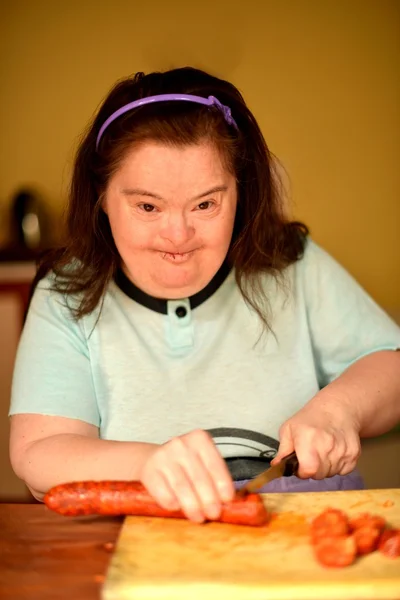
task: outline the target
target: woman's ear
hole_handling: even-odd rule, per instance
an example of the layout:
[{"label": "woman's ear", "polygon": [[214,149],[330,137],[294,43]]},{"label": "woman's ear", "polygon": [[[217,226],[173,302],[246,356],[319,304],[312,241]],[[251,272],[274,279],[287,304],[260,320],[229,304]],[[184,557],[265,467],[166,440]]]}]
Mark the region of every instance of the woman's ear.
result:
[{"label": "woman's ear", "polygon": [[105,194],[104,194],[99,198],[101,207],[105,214],[108,215],[108,211],[107,198]]}]

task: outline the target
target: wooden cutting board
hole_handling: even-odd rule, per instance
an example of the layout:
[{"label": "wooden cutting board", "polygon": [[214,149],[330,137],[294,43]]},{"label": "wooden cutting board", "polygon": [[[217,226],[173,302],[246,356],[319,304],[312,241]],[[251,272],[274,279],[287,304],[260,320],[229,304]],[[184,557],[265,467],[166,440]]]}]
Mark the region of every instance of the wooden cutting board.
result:
[{"label": "wooden cutting board", "polygon": [[390,560],[378,552],[359,558],[355,564],[341,569],[323,567],[316,562],[308,539],[308,520],[329,506],[345,510],[349,515],[370,512],[384,516],[391,526],[400,528],[400,489],[272,494],[262,496],[266,506],[273,515],[269,524],[260,528],[255,528],[214,523],[197,525],[185,520],[138,517],[126,517],[107,575],[102,594],[104,600],[309,600],[329,600],[343,598],[347,600],[389,600],[400,599],[400,558]]}]

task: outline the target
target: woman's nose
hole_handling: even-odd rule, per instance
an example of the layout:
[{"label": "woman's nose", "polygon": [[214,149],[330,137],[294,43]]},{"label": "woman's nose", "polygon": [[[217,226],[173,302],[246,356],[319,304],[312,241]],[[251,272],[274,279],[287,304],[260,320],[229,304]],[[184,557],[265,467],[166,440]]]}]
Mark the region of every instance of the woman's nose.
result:
[{"label": "woman's nose", "polygon": [[184,215],[169,215],[162,227],[160,231],[161,237],[171,243],[174,247],[179,248],[183,246],[193,238],[195,231],[193,226],[188,223]]}]

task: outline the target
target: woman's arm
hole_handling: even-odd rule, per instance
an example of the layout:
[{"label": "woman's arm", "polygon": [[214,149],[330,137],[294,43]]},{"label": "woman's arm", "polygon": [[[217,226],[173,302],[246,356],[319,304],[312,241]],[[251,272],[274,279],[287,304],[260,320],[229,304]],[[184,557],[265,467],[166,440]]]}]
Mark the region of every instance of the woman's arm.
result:
[{"label": "woman's arm", "polygon": [[392,351],[379,351],[363,357],[349,367],[338,377],[324,388],[281,427],[279,452],[273,462],[277,462],[295,449],[300,463],[299,475],[306,478],[311,477],[320,479],[338,474],[346,475],[355,468],[360,452],[360,437],[378,436],[388,431],[400,422],[400,352]]},{"label": "woman's arm", "polygon": [[167,510],[183,510],[187,517],[201,523],[205,518],[216,519],[221,514],[222,503],[232,500],[235,492],[233,482],[227,467],[209,435],[204,431],[196,430],[160,445],[136,442],[118,442],[99,439],[97,427],[81,421],[67,418],[46,416],[35,414],[20,414],[12,417],[10,451],[12,465],[17,475],[23,480],[37,499],[41,501],[48,489],[60,483],[87,480],[140,480],[159,504]]},{"label": "woman's arm", "polygon": [[352,365],[318,394],[311,402],[317,404],[321,401],[337,403],[343,406],[355,419],[360,437],[371,437],[378,436],[390,430],[400,422],[400,351],[379,351],[363,357]]},{"label": "woman's arm", "polygon": [[140,470],[147,459],[159,445],[136,442],[118,442],[99,439],[97,427],[79,420],[35,414],[19,414],[11,417],[10,448],[10,457],[12,466],[17,476],[23,480],[36,498],[41,500],[48,489],[57,484],[70,481],[111,479],[116,480],[131,480],[138,479]]}]

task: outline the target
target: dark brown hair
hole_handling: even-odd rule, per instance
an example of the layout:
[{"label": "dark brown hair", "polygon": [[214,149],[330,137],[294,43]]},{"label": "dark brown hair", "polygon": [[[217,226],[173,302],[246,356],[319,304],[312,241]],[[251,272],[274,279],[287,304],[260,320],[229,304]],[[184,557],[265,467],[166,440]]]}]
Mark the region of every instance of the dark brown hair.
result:
[{"label": "dark brown hair", "polygon": [[[308,230],[304,224],[291,221],[286,217],[273,168],[273,159],[257,123],[237,88],[232,84],[200,70],[188,67],[145,75],[141,72],[132,77],[118,82],[110,92],[84,135],[77,152],[73,170],[66,221],[66,236],[62,246],[47,253],[40,262],[34,285],[52,270],[55,276],[52,289],[62,294],[75,296],[79,299],[72,313],[77,319],[93,311],[102,300],[107,285],[120,265],[120,259],[111,232],[108,219],[100,205],[110,177],[118,168],[126,153],[136,145],[149,140],[171,145],[189,145],[207,141],[216,145],[226,166],[236,177],[238,189],[238,203],[233,235],[227,260],[235,269],[237,283],[247,303],[258,313],[264,324],[268,325],[266,308],[268,301],[263,291],[260,275],[266,272],[278,277],[283,269],[301,257]],[[185,93],[207,97],[214,94],[222,104],[229,106],[238,127],[238,131],[226,122],[218,109],[187,102],[165,102],[142,106],[119,117],[107,128],[96,151],[96,140],[100,127],[111,114],[122,106],[139,98],[166,93]]]}]

